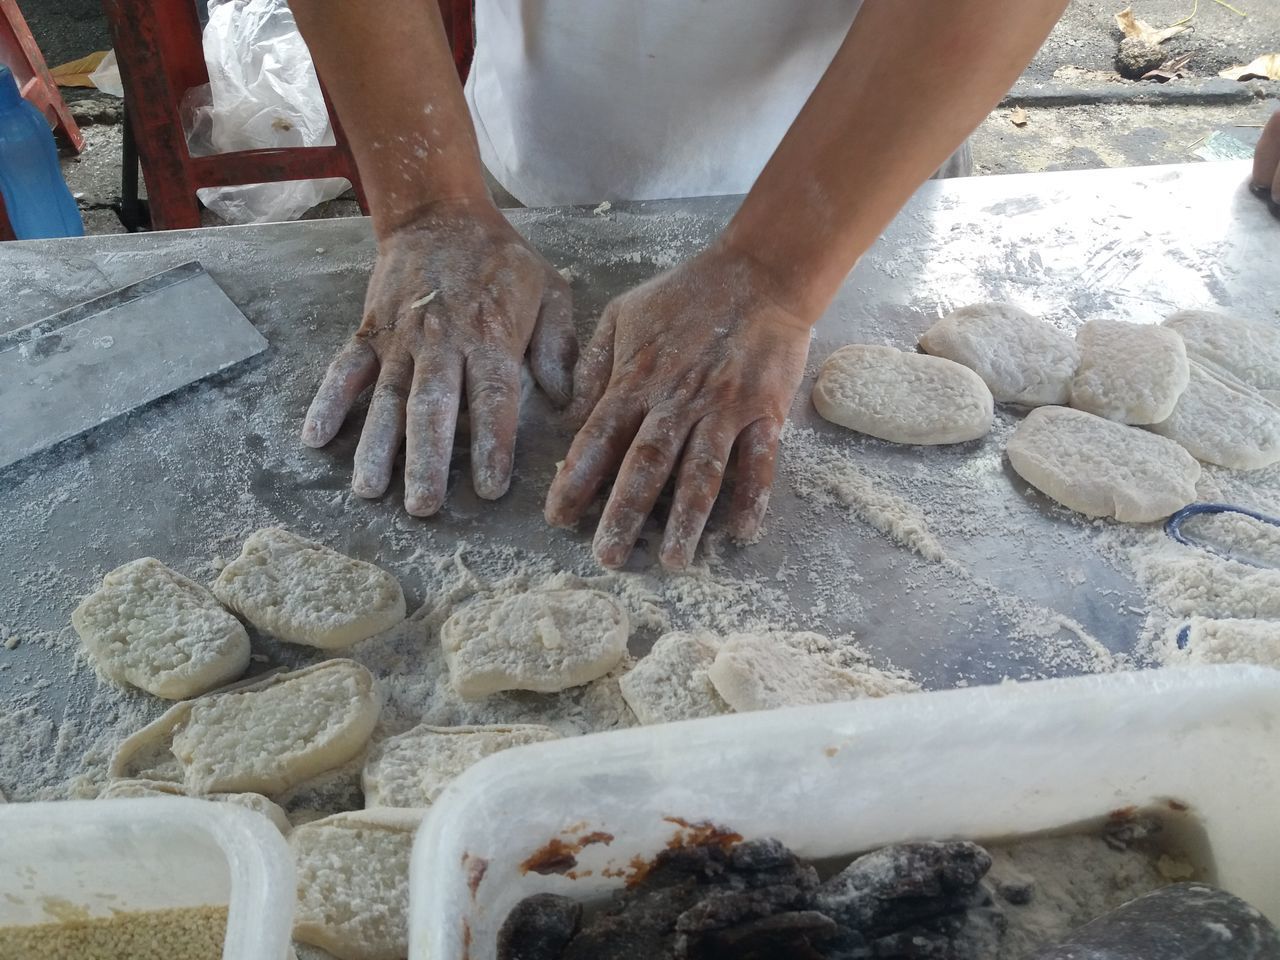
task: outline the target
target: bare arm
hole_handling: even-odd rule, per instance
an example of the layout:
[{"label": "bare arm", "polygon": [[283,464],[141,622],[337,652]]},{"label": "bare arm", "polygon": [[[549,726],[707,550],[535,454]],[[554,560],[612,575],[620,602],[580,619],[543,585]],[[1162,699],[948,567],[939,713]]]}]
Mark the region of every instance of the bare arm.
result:
[{"label": "bare arm", "polygon": [[412,217],[423,205],[446,198],[488,201],[475,136],[436,0],[378,0],[372,3],[352,3],[345,0],[290,0],[290,4],[355,155],[376,228],[381,236]]},{"label": "bare arm", "polygon": [[292,8],[349,139],[369,201],[379,249],[359,329],[332,361],[307,413],[301,437],[309,446],[322,446],[332,440],[361,393],[374,386],[354,460],[352,488],[360,497],[380,497],[388,490],[397,453],[405,448],[404,501],[410,514],[434,514],[444,502],[459,406],[465,396],[470,412],[471,472],[476,493],[489,500],[504,495],[510,481],[518,416],[520,364],[526,353],[535,378],[555,402],[567,401],[576,351],[569,284],[501,217],[485,186],[475,135],[435,0],[378,0],[365,4],[339,0],[291,0]]},{"label": "bare arm", "polygon": [[1066,7],[1066,0],[867,0],[840,50],[757,181],[725,235],[726,243],[759,261],[774,278],[787,300],[812,323],[828,304],[853,264],[872,244],[917,187],[935,171],[991,111],[1021,73]]},{"label": "bare arm", "polygon": [[1016,79],[1065,8],[1067,0],[867,0],[840,50],[726,231],[706,252],[610,303],[578,369],[574,401],[588,417],[549,493],[545,513],[552,524],[574,524],[615,469],[617,477],[596,533],[595,556],[608,567],[624,564],[665,482],[674,474],[676,490],[659,557],[664,565],[678,569],[690,563],[732,456],[738,466],[728,527],[743,540],[757,536],[767,507],[781,425],[802,378],[810,328],[826,308],[848,272],[914,191],[972,131]]}]

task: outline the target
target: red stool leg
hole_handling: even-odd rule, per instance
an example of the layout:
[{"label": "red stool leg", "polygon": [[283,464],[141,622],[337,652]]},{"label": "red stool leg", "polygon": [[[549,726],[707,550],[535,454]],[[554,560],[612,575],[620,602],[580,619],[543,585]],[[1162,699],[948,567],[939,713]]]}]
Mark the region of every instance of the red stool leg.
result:
[{"label": "red stool leg", "polygon": [[12,69],[22,95],[45,115],[52,129],[78,153],[83,149],[83,137],[47,68],[44,58],[17,5],[17,0],[0,0],[0,60]]},{"label": "red stool leg", "polygon": [[3,200],[4,199],[0,198],[0,241],[15,240],[16,236],[9,221]]},{"label": "red stool leg", "polygon": [[153,229],[195,228],[201,226],[200,207],[196,194],[197,184],[191,175],[185,134],[180,121],[179,105],[186,90],[207,82],[199,24],[192,0],[102,0],[117,57],[128,110],[147,189]]}]

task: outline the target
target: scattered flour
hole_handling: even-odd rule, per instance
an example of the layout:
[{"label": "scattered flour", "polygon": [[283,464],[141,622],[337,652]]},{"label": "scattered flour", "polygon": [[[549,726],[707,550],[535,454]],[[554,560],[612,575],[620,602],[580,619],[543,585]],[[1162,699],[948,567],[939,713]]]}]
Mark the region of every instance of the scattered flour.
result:
[{"label": "scattered flour", "polygon": [[[818,444],[816,435],[812,430],[788,425],[784,432],[784,463],[796,492],[803,497],[816,498],[843,505],[878,531],[928,560],[940,562],[947,558],[942,546],[934,535],[921,508],[873,481],[870,477],[842,455]],[[790,456],[796,448],[808,448],[808,455]]]},{"label": "scattered flour", "polygon": [[1280,669],[1280,620],[1218,619],[1191,617],[1186,626],[1186,650],[1178,649],[1178,637],[1182,632],[1182,628],[1171,630],[1165,639],[1165,663],[1174,664],[1245,663],[1271,667]]}]

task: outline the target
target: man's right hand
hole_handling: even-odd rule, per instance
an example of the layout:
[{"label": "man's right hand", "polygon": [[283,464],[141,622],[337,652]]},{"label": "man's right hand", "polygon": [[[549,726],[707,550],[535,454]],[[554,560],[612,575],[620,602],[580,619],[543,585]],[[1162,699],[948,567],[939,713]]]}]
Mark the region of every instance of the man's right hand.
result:
[{"label": "man's right hand", "polygon": [[437,512],[445,497],[455,428],[464,387],[470,416],[472,476],[477,495],[489,500],[502,496],[510,484],[520,395],[520,368],[527,351],[533,377],[556,404],[569,400],[577,351],[568,283],[509,224],[488,200],[447,200],[432,204],[406,223],[381,236],[360,328],[333,360],[309,408],[302,433],[303,442],[317,448],[332,440],[359,394],[376,382],[355,456],[352,488],[360,497],[377,498],[386,491],[401,442],[406,443],[405,506],[412,515],[427,516]]},{"label": "man's right hand", "polygon": [[1280,215],[1280,111],[1277,111],[1265,127],[1256,149],[1251,182],[1254,191],[1270,200],[1272,211]]}]

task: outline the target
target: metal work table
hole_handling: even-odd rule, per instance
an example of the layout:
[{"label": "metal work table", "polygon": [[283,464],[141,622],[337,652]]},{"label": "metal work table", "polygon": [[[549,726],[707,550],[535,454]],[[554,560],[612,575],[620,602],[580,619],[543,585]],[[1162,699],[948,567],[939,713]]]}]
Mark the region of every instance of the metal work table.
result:
[{"label": "metal work table", "polygon": [[[0,621],[24,642],[0,653],[0,703],[34,695],[54,723],[70,695],[70,610],[107,569],[150,554],[201,580],[213,577],[206,563],[214,553],[230,558],[250,531],[273,521],[398,572],[412,605],[425,599],[420,548],[446,554],[456,541],[501,544],[585,573],[591,530],[549,531],[541,520],[541,498],[569,439],[537,396],[526,406],[512,492],[494,505],[473,497],[465,451],[456,458],[448,506],[438,517],[419,521],[403,513],[399,480],[382,501],[363,502],[347,491],[360,417],[355,415],[328,449],[308,451],[297,440],[301,417],[330,355],[355,327],[375,249],[367,220],[351,219],[0,245],[0,332],[190,259],[199,260],[271,343],[266,354],[0,472]],[[909,500],[913,489],[949,556],[997,591],[1070,617],[1116,652],[1132,646],[1144,600],[1129,576],[1097,551],[1096,530],[1028,491],[1002,460],[1003,443],[1017,418],[1005,412],[986,441],[930,450],[875,442],[820,422],[808,402],[810,377],[829,351],[847,342],[887,342],[906,348],[944,312],[969,302],[1005,298],[1069,327],[1099,314],[1152,323],[1178,308],[1212,306],[1274,322],[1280,315],[1280,224],[1245,187],[1247,164],[1225,163],[981,178],[927,184],[858,266],[815,332],[808,373],[791,415],[811,444],[831,444]],[[871,653],[913,671],[929,687],[1072,671],[1071,663],[1045,663],[1033,648],[1009,640],[1009,609],[989,591],[964,594],[949,589],[930,564],[836,506],[819,507],[797,496],[794,471],[782,470],[767,538],[751,548],[723,547],[714,574],[773,586],[790,601],[792,625],[855,635]],[[724,224],[736,201],[713,199],[623,204],[601,214],[585,208],[510,211],[511,221],[571,277],[581,333],[609,298],[699,249]],[[655,536],[628,567],[656,578]],[[967,522],[952,528],[933,514],[946,515],[963,499]]]}]

